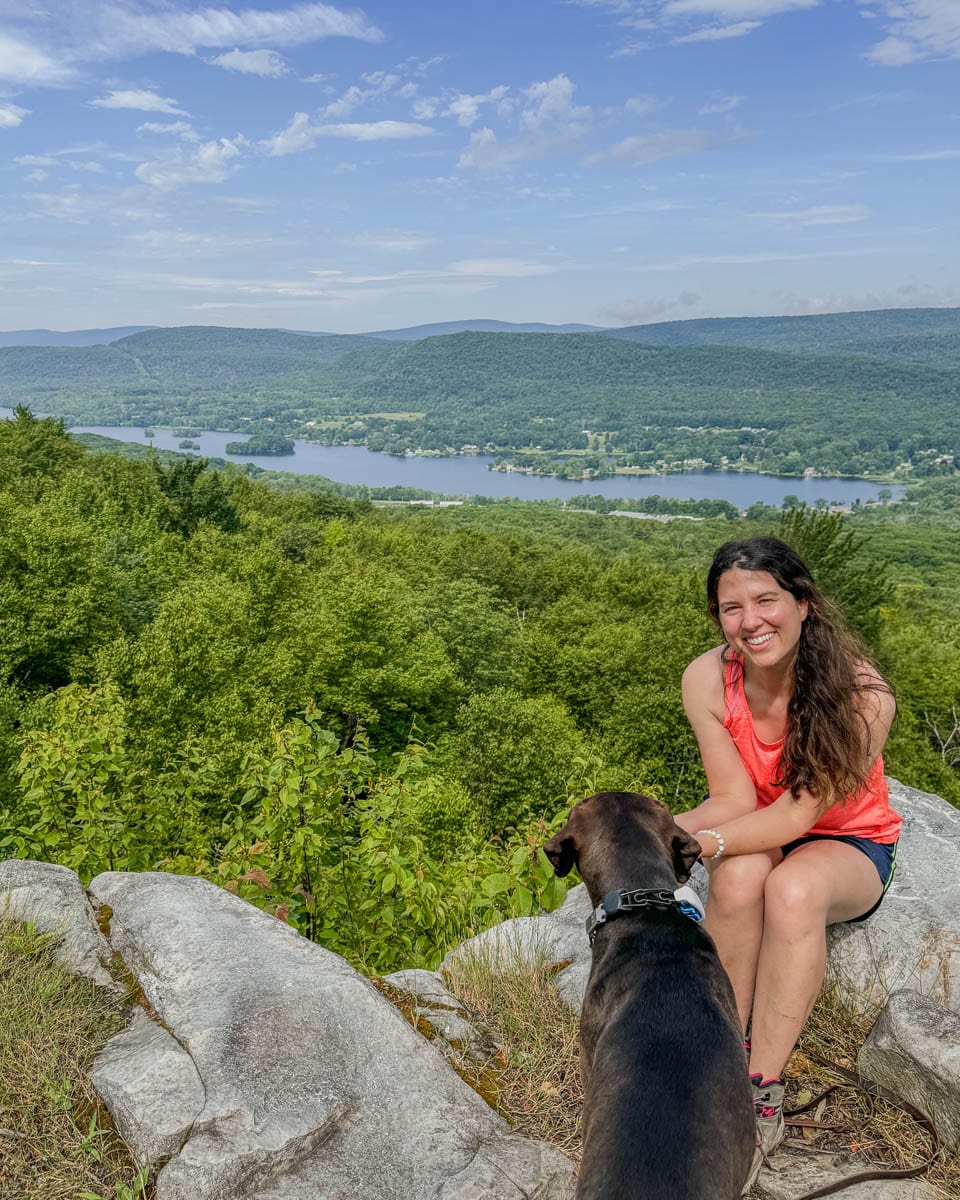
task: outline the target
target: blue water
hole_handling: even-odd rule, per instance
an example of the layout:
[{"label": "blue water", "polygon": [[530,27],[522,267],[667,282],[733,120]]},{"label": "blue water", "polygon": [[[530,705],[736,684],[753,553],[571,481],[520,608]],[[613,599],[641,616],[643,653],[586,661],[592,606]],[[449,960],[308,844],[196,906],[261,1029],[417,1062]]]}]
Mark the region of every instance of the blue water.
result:
[{"label": "blue water", "polygon": [[[702,471],[653,476],[624,476],[584,482],[490,471],[491,456],[423,457],[398,457],[369,451],[365,447],[325,446],[297,439],[293,456],[237,456],[225,454],[226,443],[247,440],[243,434],[204,432],[191,440],[200,444],[198,453],[273,470],[320,475],[339,482],[378,487],[401,485],[442,493],[531,500],[561,498],[575,506],[578,497],[592,493],[611,498],[638,498],[654,495],[682,499],[724,499],[743,509],[758,501],[777,507],[792,493],[811,506],[819,500],[844,505],[878,499],[882,485],[854,479],[823,479],[784,477],[744,472]],[[142,428],[77,426],[73,430],[177,451],[181,438],[168,430],[155,428],[153,438],[145,438]],[[901,498],[904,488],[890,485],[895,500]],[[12,416],[12,410],[0,408],[0,418]]]}]

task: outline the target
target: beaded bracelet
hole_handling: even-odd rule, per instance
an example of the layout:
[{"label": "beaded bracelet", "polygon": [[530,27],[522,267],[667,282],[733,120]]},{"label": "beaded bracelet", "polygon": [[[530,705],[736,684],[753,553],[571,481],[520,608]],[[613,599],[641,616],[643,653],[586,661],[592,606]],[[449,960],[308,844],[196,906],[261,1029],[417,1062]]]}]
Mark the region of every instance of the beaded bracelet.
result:
[{"label": "beaded bracelet", "polygon": [[722,857],[725,851],[725,842],[723,837],[718,831],[711,829],[704,829],[699,831],[694,835],[698,840],[701,833],[705,833],[709,834],[715,838],[718,844],[718,848],[714,855],[710,856],[707,861],[716,862]]}]

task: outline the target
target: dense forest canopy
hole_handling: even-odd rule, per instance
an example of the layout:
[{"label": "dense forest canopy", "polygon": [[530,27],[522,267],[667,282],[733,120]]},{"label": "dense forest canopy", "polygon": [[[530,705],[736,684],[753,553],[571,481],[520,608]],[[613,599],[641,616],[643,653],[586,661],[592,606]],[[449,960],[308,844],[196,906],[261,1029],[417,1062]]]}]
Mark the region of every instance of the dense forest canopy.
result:
[{"label": "dense forest canopy", "polygon": [[908,478],[952,473],[960,447],[960,309],[839,314],[821,317],[691,321],[592,333],[459,333],[398,343],[366,337],[198,327],[147,330],[100,347],[0,347],[0,403],[25,403],[78,424],[183,425],[367,445],[376,450],[456,452],[465,446],[513,453],[599,453],[619,467],[677,469],[690,465]]},{"label": "dense forest canopy", "polygon": [[955,618],[960,592],[960,551],[943,526],[960,524],[957,481],[931,481],[903,505],[869,513],[855,526],[837,514],[799,510],[664,524],[513,502],[446,509],[384,509],[327,492],[276,491],[232,469],[185,458],[135,460],[87,451],[60,424],[20,410],[0,431],[0,852],[61,861],[88,876],[107,867],[203,873],[296,923],[303,931],[370,967],[435,963],[447,942],[502,916],[556,903],[562,894],[538,847],[571,800],[601,787],[638,788],[683,808],[701,798],[705,784],[678,692],[683,666],[718,639],[704,612],[703,581],[712,550],[727,538],[774,528],[796,543],[897,687],[899,715],[886,752],[889,772],[960,804],[960,655]]}]

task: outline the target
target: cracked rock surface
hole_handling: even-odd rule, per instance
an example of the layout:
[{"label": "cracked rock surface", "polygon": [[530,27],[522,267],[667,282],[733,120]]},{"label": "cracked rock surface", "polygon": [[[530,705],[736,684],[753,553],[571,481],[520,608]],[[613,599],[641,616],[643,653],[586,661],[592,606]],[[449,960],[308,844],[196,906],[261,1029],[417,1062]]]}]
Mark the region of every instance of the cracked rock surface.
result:
[{"label": "cracked rock surface", "polygon": [[97,925],[93,910],[77,875],[67,868],[48,863],[11,859],[0,862],[0,916],[6,915],[15,920],[29,922],[41,933],[52,933],[60,935],[53,953],[71,973],[90,979],[100,986],[113,987],[113,980],[107,969],[111,956],[110,947]]},{"label": "cracked rock surface", "polygon": [[204,880],[162,874],[106,873],[91,882],[91,895],[112,908],[111,943],[136,977],[159,1018],[190,1057],[203,1084],[203,1105],[181,1150],[159,1171],[156,1200],[302,1200],[307,1196],[347,1200],[573,1200],[574,1180],[570,1161],[550,1147],[517,1136],[371,985],[342,959],[299,936],[292,929]]}]

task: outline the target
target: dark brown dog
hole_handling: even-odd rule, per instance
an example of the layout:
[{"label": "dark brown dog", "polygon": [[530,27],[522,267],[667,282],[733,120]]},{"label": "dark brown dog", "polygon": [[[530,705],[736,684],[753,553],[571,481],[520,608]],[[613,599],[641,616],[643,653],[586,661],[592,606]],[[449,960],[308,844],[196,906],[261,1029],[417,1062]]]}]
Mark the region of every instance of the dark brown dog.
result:
[{"label": "dark brown dog", "polygon": [[[749,1175],[756,1151],[756,1124],[740,1025],[731,986],[710,937],[701,926],[668,901],[665,905],[619,914],[598,928],[581,1020],[581,1060],[584,1083],[583,1152],[577,1200],[737,1200]],[[634,793],[603,793],[580,802],[571,811],[565,827],[543,847],[559,876],[578,866],[594,907],[611,891],[659,888],[670,894],[688,878],[701,849],[696,841],[678,827],[664,804]]]}]

